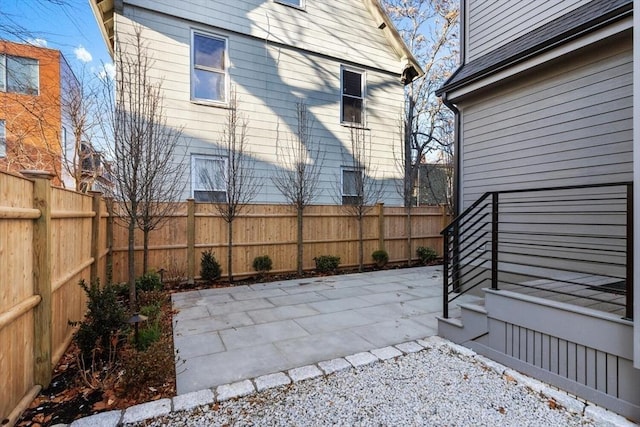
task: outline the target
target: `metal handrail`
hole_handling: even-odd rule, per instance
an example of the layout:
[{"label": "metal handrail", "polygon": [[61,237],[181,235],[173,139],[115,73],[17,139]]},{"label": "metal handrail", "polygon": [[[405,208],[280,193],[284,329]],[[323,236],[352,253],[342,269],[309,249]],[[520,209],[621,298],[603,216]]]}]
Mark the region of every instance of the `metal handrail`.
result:
[{"label": "metal handrail", "polygon": [[[443,317],[447,318],[450,303],[486,281],[482,277],[489,265],[491,288],[499,290],[499,283],[550,292],[613,305],[623,305],[625,309],[625,318],[632,319],[633,312],[633,182],[620,182],[618,183],[593,184],[509,190],[485,193],[441,231],[444,246],[443,291]],[[509,261],[514,266],[554,269],[547,263],[575,262],[585,266],[592,265],[591,270],[599,265],[625,269],[619,276],[604,273],[604,278],[625,280],[625,290],[615,289],[625,296],[624,304],[610,299],[591,296],[584,292],[580,295],[566,290],[547,288],[537,288],[533,285],[503,280],[499,281],[499,258],[511,256],[526,257],[536,260],[546,260],[547,264],[531,264],[527,262]],[[626,188],[626,196],[619,197],[609,192],[586,198],[578,194],[562,195],[571,190],[591,189],[607,187]],[[615,220],[611,222],[601,221],[582,223],[569,220],[562,221],[561,215],[608,215]],[[502,200],[501,196],[509,194],[541,193],[544,192],[559,192],[545,199],[515,200]],[[500,220],[502,215],[536,215],[540,214],[553,215],[555,219],[551,222],[536,218],[531,221]],[[565,283],[590,290],[595,290],[595,286],[568,280],[557,279],[533,274],[523,274],[523,276],[551,280],[555,283]],[[590,227],[609,227],[614,233],[601,232],[597,233],[571,232],[571,226]],[[569,257],[556,253],[548,254],[543,251],[566,250],[584,251],[584,258],[575,253]],[[556,245],[553,241],[526,241],[527,236],[554,237],[559,241]],[[501,230],[502,226],[528,226],[537,228],[529,231]],[[622,207],[622,200],[626,200],[626,211],[605,211],[601,206]],[[554,271],[593,274],[567,266]],[[546,211],[535,207],[549,203],[555,205],[556,211]],[[576,204],[580,206],[595,206],[596,210],[583,212],[574,208]],[[491,243],[491,251],[479,250],[479,254],[474,254],[474,247],[482,248],[485,237],[484,245]],[[607,240],[603,247],[597,248],[589,247],[598,239]],[[571,203],[573,209],[562,211],[563,203]],[[623,261],[616,262],[613,257],[627,254]],[[612,289],[602,285],[603,292],[616,293]],[[509,240],[500,239],[501,234],[513,236]],[[532,210],[521,210],[526,203],[532,206]],[[615,227],[624,227],[624,233],[615,232]],[[626,214],[625,222],[620,222],[619,215]],[[504,244],[510,245],[506,251],[499,247]],[[609,260],[596,258],[599,256],[610,256]],[[517,210],[508,210],[509,206],[517,206]],[[544,230],[538,228],[549,226],[555,228]],[[517,241],[518,235],[526,240]],[[463,267],[470,267],[469,271],[463,271]],[[624,245],[616,243],[625,239]],[[560,227],[570,229],[558,231]],[[490,242],[486,235],[491,234]],[[572,242],[565,239],[577,239]],[[529,252],[538,249],[538,253]],[[517,250],[519,245],[523,251]]]}]

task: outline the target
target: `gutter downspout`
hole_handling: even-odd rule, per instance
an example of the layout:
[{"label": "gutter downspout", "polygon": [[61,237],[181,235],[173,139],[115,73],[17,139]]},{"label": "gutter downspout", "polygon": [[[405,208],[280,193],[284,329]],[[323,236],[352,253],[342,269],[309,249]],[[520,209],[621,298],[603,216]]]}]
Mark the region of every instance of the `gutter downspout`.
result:
[{"label": "gutter downspout", "polygon": [[460,112],[455,105],[448,100],[446,92],[441,94],[441,98],[446,107],[450,109],[454,114],[454,185],[453,191],[454,195],[453,216],[455,219],[460,213],[461,201],[460,197],[461,181],[460,175],[461,169],[460,142],[460,133],[461,127]]}]

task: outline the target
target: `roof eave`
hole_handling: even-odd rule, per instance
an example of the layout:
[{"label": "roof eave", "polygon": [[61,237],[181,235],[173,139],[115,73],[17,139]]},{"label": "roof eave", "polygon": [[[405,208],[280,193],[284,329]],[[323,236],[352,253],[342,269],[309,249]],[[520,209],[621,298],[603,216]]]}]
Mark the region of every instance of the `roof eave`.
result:
[{"label": "roof eave", "polygon": [[118,0],[89,0],[90,5],[106,46],[107,47],[112,58],[114,54],[114,1]]},{"label": "roof eave", "polygon": [[425,75],[424,72],[403,39],[393,23],[380,4],[379,0],[363,0],[370,13],[376,22],[378,28],[383,32],[402,64],[402,69],[400,73],[401,77],[401,82],[406,85]]}]

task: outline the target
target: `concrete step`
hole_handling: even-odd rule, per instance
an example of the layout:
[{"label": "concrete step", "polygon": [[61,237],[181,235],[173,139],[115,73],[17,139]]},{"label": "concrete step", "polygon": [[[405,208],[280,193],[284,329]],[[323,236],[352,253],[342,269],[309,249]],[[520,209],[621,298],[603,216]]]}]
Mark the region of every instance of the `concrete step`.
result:
[{"label": "concrete step", "polygon": [[[461,344],[476,339],[488,333],[488,327],[487,312],[484,306],[484,300],[480,298],[480,301],[466,302],[458,305],[459,315],[460,316],[445,318],[438,317],[438,335],[456,343]],[[453,312],[458,310],[451,310]]]}]

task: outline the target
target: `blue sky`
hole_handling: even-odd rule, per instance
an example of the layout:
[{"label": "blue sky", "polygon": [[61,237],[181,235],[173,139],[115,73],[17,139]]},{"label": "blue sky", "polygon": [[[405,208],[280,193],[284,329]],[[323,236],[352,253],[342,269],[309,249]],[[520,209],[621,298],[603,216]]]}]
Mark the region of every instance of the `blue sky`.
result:
[{"label": "blue sky", "polygon": [[[73,69],[81,68],[84,64],[92,70],[99,73],[104,64],[111,64],[111,59],[93,14],[88,0],[0,0],[0,38],[6,38],[19,41],[27,41],[61,51]],[[7,32],[7,26],[11,28],[18,26],[27,30],[27,34],[16,36],[14,31]]]}]

